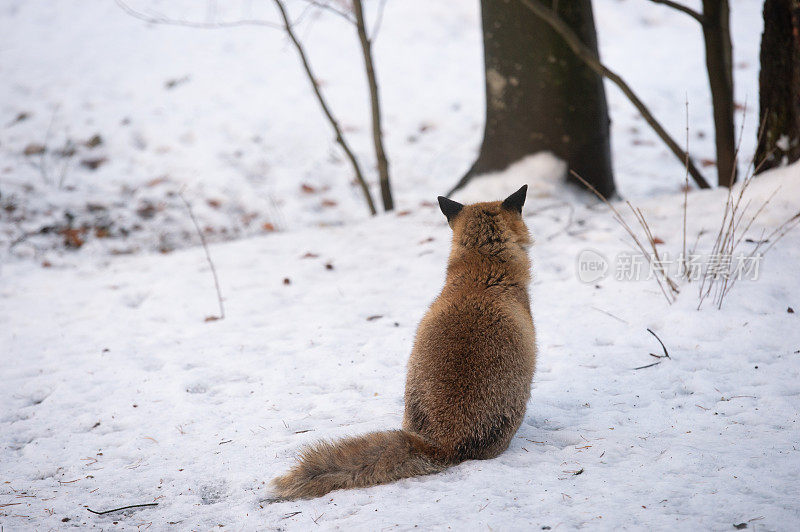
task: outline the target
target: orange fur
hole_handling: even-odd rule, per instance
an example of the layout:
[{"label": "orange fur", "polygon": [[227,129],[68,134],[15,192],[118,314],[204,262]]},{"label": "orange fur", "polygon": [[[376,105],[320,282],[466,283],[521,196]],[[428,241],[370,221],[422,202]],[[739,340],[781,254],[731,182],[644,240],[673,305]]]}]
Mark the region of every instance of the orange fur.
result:
[{"label": "orange fur", "polygon": [[523,419],[535,365],[535,336],[527,288],[530,280],[530,263],[526,250],[532,241],[521,215],[526,186],[503,202],[490,202],[464,206],[445,199],[439,200],[453,230],[453,240],[444,288],[420,323],[408,366],[405,397],[405,411],[402,430],[378,432],[330,443],[322,442],[306,449],[298,462],[290,471],[274,480],[272,486],[277,499],[316,498],[335,489],[364,487],[437,472],[467,459],[485,459],[497,456],[506,449]]}]

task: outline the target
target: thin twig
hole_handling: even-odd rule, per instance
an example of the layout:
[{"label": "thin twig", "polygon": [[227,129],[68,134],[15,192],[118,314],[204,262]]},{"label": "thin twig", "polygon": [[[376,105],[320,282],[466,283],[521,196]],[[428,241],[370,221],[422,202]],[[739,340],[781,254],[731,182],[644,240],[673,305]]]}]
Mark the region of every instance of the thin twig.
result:
[{"label": "thin twig", "polygon": [[122,0],[115,0],[116,4],[129,15],[149,23],[180,26],[207,29],[217,29],[246,26],[262,26],[277,29],[282,29],[281,25],[269,21],[254,19],[246,19],[230,21],[198,22],[167,18],[162,16],[151,16],[133,9]]},{"label": "thin twig", "polygon": [[143,504],[132,505],[121,507],[99,512],[88,508],[86,509],[90,512],[97,515],[102,515],[110,513],[127,509],[145,507],[151,507],[158,506],[158,503],[149,503]]},{"label": "thin twig", "polygon": [[648,242],[651,247],[653,255],[656,261],[655,267],[661,271],[666,283],[667,283],[674,294],[678,294],[679,290],[677,284],[669,277],[668,273],[664,270],[664,266],[657,248],[656,240],[643,213],[640,208],[633,208],[629,201],[625,201],[637,217],[641,227],[644,229]]},{"label": "thin twig", "polygon": [[[756,257],[762,257],[782,238],[800,224],[800,211],[781,224],[775,229],[765,238],[763,232],[755,247],[746,258],[753,259]],[[722,300],[732,288],[735,283],[736,277],[725,288],[721,294],[718,308],[721,308]],[[765,243],[769,243],[765,250],[759,254],[760,247]]]},{"label": "thin twig", "polygon": [[773,197],[777,194],[781,187],[777,187],[767,198],[751,217],[745,227],[741,232],[739,236],[734,245],[734,249],[738,247],[738,246],[744,238],[751,226],[761,213],[764,209],[771,201]]},{"label": "thin twig", "polygon": [[40,170],[44,184],[50,184],[49,173],[47,167],[47,157],[49,150],[48,144],[50,139],[55,121],[60,108],[60,104],[57,104],[54,109],[46,131],[43,143],[43,148],[40,159]]},{"label": "thin twig", "polygon": [[[361,188],[371,214],[376,215],[375,206],[359,165],[352,151],[346,142],[338,122],[331,112],[321,92],[308,62],[304,49],[295,34],[283,4],[280,0],[274,0],[282,18],[284,24],[277,24],[269,21],[254,19],[246,19],[230,21],[195,22],[145,14],[132,8],[122,0],[115,0],[118,6],[129,15],[149,23],[171,25],[207,29],[217,29],[244,26],[261,26],[285,30],[299,54],[306,74],[311,84],[316,97],[323,111],[334,130],[337,143],[341,146],[352,166],[358,183]],[[350,22],[355,23],[346,13],[342,12],[323,2],[316,0],[307,0],[308,5],[329,10],[345,18]]]},{"label": "thin twig", "polygon": [[661,361],[658,361],[650,364],[637,367],[633,368],[633,370],[638,370],[647,368],[655,366],[661,363]]},{"label": "thin twig", "polygon": [[356,24],[356,22],[350,14],[344,11],[338,9],[329,3],[317,0],[304,0],[309,4],[322,10],[328,11],[344,19],[348,22],[352,24]]},{"label": "thin twig", "polygon": [[70,151],[73,149],[71,141],[68,138],[62,151],[62,157],[64,158],[64,162],[61,171],[59,175],[59,183],[58,185],[59,189],[62,189],[69,169],[69,164],[74,153]]},{"label": "thin twig", "polygon": [[649,328],[645,329],[652,335],[654,336],[661,346],[664,353],[663,357],[667,358],[671,358],[663,342],[656,334],[656,333]]},{"label": "thin twig", "polygon": [[568,25],[561,20],[556,13],[542,5],[538,0],[518,0],[548,24],[555,32],[559,34],[578,57],[584,61],[586,65],[600,75],[605,77],[618,86],[629,100],[637,109],[645,120],[668,147],[673,154],[683,163],[688,160],[689,171],[697,185],[701,188],[710,188],[709,184],[688,156],[655,118],[646,106],[625,81],[617,74],[602,64],[597,55],[581,41]]},{"label": "thin twig", "polygon": [[762,252],[762,256],[768,252],[779,240],[800,223],[800,212],[798,212],[783,223],[770,234],[765,240],[768,242],[771,240],[770,245]]},{"label": "thin twig", "polygon": [[672,8],[682,12],[690,16],[700,23],[701,25],[705,25],[705,20],[704,15],[688,7],[673,1],[669,0],[650,0],[651,2],[664,5]]},{"label": "thin twig", "polygon": [[378,169],[381,194],[385,211],[390,211],[394,208],[389,175],[389,167],[383,144],[383,137],[381,123],[381,117],[380,100],[371,47],[371,42],[366,31],[362,0],[353,0],[353,8],[356,18],[356,26],[364,60],[369,89],[372,120],[372,136]]},{"label": "thin twig", "polygon": [[607,311],[597,307],[593,306],[590,307],[595,310],[605,314],[625,324],[629,324],[629,322]]},{"label": "thin twig", "polygon": [[[752,180],[752,174],[744,178],[739,190],[739,194],[734,201],[733,194],[733,187],[728,187],[728,192],[726,198],[726,203],[720,227],[714,242],[711,253],[712,260],[717,260],[716,267],[721,266],[717,263],[721,257],[720,252],[727,250],[733,238],[734,223],[740,202],[745,192]],[[706,297],[711,293],[712,289],[716,288],[715,301],[719,292],[719,273],[714,269],[707,268],[702,277],[700,287],[698,309],[700,309]],[[746,116],[746,101],[742,116],[742,123],[740,127],[739,137],[734,152],[734,169],[737,165]],[[718,299],[718,307],[721,307],[722,299]]]},{"label": "thin twig", "polygon": [[351,164],[357,181],[361,188],[371,214],[377,214],[372,197],[358,162],[350,147],[346,141],[338,122],[330,110],[313,73],[302,45],[296,36],[290,22],[284,5],[281,0],[273,0],[283,20],[284,27],[300,58],[305,72],[317,99],[336,136],[336,141],[342,148]]},{"label": "thin twig", "polygon": [[701,236],[706,233],[705,229],[701,228],[698,232],[696,237],[695,242],[689,253],[691,256],[695,255]]},{"label": "thin twig", "polygon": [[225,315],[222,295],[214,263],[213,263],[205,237],[194,214],[190,204],[183,195],[182,191],[178,191],[179,196],[185,205],[192,221],[200,238],[206,257],[212,273],[216,291],[219,307],[220,315],[211,319],[207,318],[206,321],[212,321],[218,319],[224,319]]},{"label": "thin twig", "polygon": [[[552,234],[546,237],[547,242],[552,240],[558,236],[563,233],[569,234],[568,232],[573,224],[574,212],[575,211],[574,207],[571,203],[565,202],[561,205],[568,207],[567,221],[563,227]],[[560,221],[560,219],[556,217],[555,221]]]},{"label": "thin twig", "polygon": [[687,206],[688,208],[688,191],[689,185],[688,181],[689,175],[688,163],[689,145],[689,112],[688,95],[685,95],[686,121],[686,154],[685,167],[684,200],[683,207],[682,244],[683,242],[682,266],[684,275],[688,278],[689,277],[687,265],[686,246]]},{"label": "thin twig", "polygon": [[373,28],[371,32],[370,39],[374,41],[376,39],[382,25],[383,17],[387,0],[380,0],[377,11],[376,19],[373,25]]},{"label": "thin twig", "polygon": [[[757,166],[754,160],[740,185],[739,194],[734,198],[731,190],[726,197],[725,209],[719,231],[712,250],[712,257],[723,255],[732,259],[753,224],[779,191],[779,187],[771,193],[748,219],[744,228],[739,230],[752,201],[747,200],[743,208],[740,208],[741,202],[755,175],[766,160],[765,158]],[[702,280],[698,308],[700,308],[705,298],[714,291],[714,303],[720,310],[725,298],[732,289],[739,277],[730,275],[730,269],[721,276],[716,272],[705,271]],[[760,260],[774,244],[800,223],[800,211],[778,226],[765,239],[763,231],[755,246],[748,255],[743,255],[739,260]],[[758,135],[759,143],[764,131],[763,120]],[[761,252],[761,246],[768,243],[768,247]]]},{"label": "thin twig", "polygon": [[[618,210],[592,185],[576,172],[570,169],[570,173],[599,198],[614,214],[614,218],[625,230],[651,266],[653,266],[652,259],[639,238]],[[677,285],[671,280],[662,267],[653,267],[654,277],[662,292],[670,305],[674,301],[677,290]],[[628,202],[627,202],[640,224],[645,230],[646,235],[652,248],[655,250],[655,242],[645,221],[643,222],[643,214],[640,219],[641,210],[639,212]],[[661,280],[659,273],[666,279],[666,283],[670,291],[668,292]]]}]

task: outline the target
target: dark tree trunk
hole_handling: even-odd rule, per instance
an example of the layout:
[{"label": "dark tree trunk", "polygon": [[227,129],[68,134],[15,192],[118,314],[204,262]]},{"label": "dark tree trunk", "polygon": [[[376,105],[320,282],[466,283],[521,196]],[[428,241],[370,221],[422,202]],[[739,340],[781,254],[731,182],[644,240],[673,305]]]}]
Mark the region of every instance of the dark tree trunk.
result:
[{"label": "dark tree trunk", "polygon": [[800,0],[766,0],[763,10],[764,30],[762,37],[760,57],[761,67],[759,79],[760,91],[760,111],[763,127],[754,162],[759,172],[781,165],[785,159],[788,164],[800,159]]},{"label": "dark tree trunk", "polygon": [[736,149],[734,115],[732,60],[732,48],[729,24],[730,18],[728,0],[703,0],[703,31],[706,55],[706,62],[712,99],[717,159],[718,185],[729,187],[736,179]]},{"label": "dark tree trunk", "polygon": [[[570,167],[608,197],[615,193],[611,162],[608,113],[602,78],[588,67],[550,26],[517,0],[481,0],[485,66],[486,116],[483,142],[476,161],[454,190],[466,184],[473,176],[503,169],[524,156],[542,151],[550,151],[567,162]],[[591,0],[556,1],[558,14],[593,52],[598,50]],[[552,0],[542,0],[547,7],[552,7]]]}]

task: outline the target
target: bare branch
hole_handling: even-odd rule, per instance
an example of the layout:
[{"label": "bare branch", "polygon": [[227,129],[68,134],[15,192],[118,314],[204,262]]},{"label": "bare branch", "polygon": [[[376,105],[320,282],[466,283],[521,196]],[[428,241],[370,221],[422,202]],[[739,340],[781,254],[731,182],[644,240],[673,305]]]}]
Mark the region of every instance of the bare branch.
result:
[{"label": "bare branch", "polygon": [[657,4],[661,4],[667,6],[684,13],[690,16],[702,25],[705,23],[704,16],[700,13],[688,7],[673,1],[669,0],[649,0],[652,2]]},{"label": "bare branch", "polygon": [[372,57],[371,42],[366,31],[362,0],[353,0],[353,7],[355,14],[357,31],[362,50],[369,89],[372,118],[372,135],[378,170],[380,187],[384,210],[389,211],[394,208],[389,175],[389,167],[383,144],[383,137],[382,133],[380,101],[376,76]]},{"label": "bare branch", "polygon": [[[352,166],[358,182],[363,192],[371,214],[375,216],[376,212],[373,201],[359,165],[352,151],[346,142],[338,122],[332,114],[321,92],[308,62],[304,49],[294,33],[293,26],[289,20],[284,5],[278,0],[274,0],[282,17],[283,25],[264,20],[248,19],[230,21],[208,22],[198,22],[173,19],[161,16],[153,16],[134,10],[122,0],[115,0],[118,6],[129,15],[149,23],[171,25],[205,29],[217,29],[241,26],[260,26],[278,29],[284,29],[297,50],[316,97],[326,117],[333,128],[336,135],[336,140],[341,146]],[[355,23],[348,15],[319,0],[308,0],[308,4],[323,9],[327,9],[344,17],[351,23]]]},{"label": "bare branch", "polygon": [[684,189],[683,218],[683,230],[682,239],[683,243],[682,266],[684,271],[684,275],[688,276],[686,248],[686,232],[687,218],[688,196],[688,191],[689,185],[688,181],[689,175],[688,167],[689,139],[689,112],[688,95],[685,96],[686,118],[686,150],[685,168],[686,166]]},{"label": "bare branch", "polygon": [[284,4],[281,0],[273,0],[282,18],[286,32],[297,51],[308,79],[311,85],[318,102],[335,133],[337,142],[342,148],[351,164],[357,181],[361,188],[371,214],[377,214],[373,200],[357,159],[345,139],[339,124],[329,108],[313,73],[302,45],[296,36],[288,17]]},{"label": "bare branch", "polygon": [[661,363],[661,361],[659,361],[646,365],[641,366],[634,368],[633,369],[633,370],[637,370],[644,369],[655,366]]},{"label": "bare branch", "polygon": [[[729,186],[723,217],[711,254],[715,261],[719,261],[720,253],[729,251],[728,256],[732,255],[733,250],[728,248],[733,244],[734,231],[736,227],[736,216],[739,211],[739,206],[745,192],[752,179],[752,175],[744,179],[738,195],[734,200],[732,188]],[[716,288],[719,294],[720,285],[725,283],[724,279],[718,283],[720,276],[716,269],[722,265],[715,263],[715,270],[707,269],[701,281],[698,309],[699,310],[704,300],[710,293],[712,289]],[[734,151],[734,161],[738,163],[738,156],[743,135],[744,124],[746,116],[746,103],[743,112],[739,138]],[[709,284],[705,291],[706,280]],[[723,299],[719,298],[719,307]]]},{"label": "bare branch", "polygon": [[40,154],[39,165],[32,165],[39,168],[44,184],[50,184],[47,155],[50,150],[49,143],[58,112],[60,108],[60,104],[57,104],[54,108],[53,113],[47,127],[42,146],[43,148]]},{"label": "bare branch", "polygon": [[657,270],[661,272],[667,285],[668,285],[673,295],[679,293],[679,290],[677,285],[667,273],[658,251],[657,247],[656,240],[642,211],[639,207],[634,208],[630,201],[626,201],[626,203],[634,214],[641,227],[643,228],[649,244],[650,244],[655,262],[650,261],[652,266]]},{"label": "bare branch", "polygon": [[104,515],[110,513],[128,509],[146,507],[153,507],[158,506],[158,503],[149,503],[145,504],[139,504],[126,506],[112,509],[104,511],[96,511],[91,509],[87,507],[87,510],[92,513],[98,515]]},{"label": "bare branch", "polygon": [[800,211],[799,211],[776,228],[773,232],[769,234],[765,240],[768,241],[772,240],[770,244],[762,253],[762,255],[766,254],[778,241],[790,231],[800,224]]},{"label": "bare branch", "polygon": [[[745,238],[749,229],[779,191],[780,187],[771,193],[749,219],[744,217],[751,203],[748,199],[743,208],[740,208],[741,202],[756,173],[761,165],[754,165],[751,171],[746,174],[736,198],[730,189],[726,198],[725,209],[718,233],[711,252],[711,257],[733,257],[740,244]],[[730,272],[711,270],[707,269],[703,275],[700,289],[698,309],[702,306],[703,301],[714,291],[714,301],[717,308],[721,308],[725,298],[740,276],[731,276]],[[763,231],[753,250],[743,258],[753,260],[762,258],[771,247],[784,235],[800,222],[800,212],[782,224],[765,238]],[[773,242],[760,254],[761,246],[769,242]],[[728,266],[717,262],[714,266]],[[739,230],[744,222],[744,229]],[[774,235],[779,236],[773,240]],[[738,155],[738,144],[736,152]]]},{"label": "bare branch", "polygon": [[220,287],[214,263],[211,258],[207,243],[204,235],[195,216],[190,204],[183,195],[182,191],[178,191],[178,194],[186,207],[193,223],[200,238],[214,281],[218,302],[220,314],[219,317],[215,317],[211,316],[206,318],[206,321],[214,321],[218,319],[224,319],[225,315],[222,296]]},{"label": "bare branch", "polygon": [[709,184],[695,166],[691,159],[670,136],[645,105],[621,77],[601,63],[599,59],[561,19],[551,10],[545,7],[537,0],[518,0],[548,24],[557,33],[562,37],[575,54],[585,62],[587,66],[599,74],[607,78],[618,86],[640,113],[646,121],[672,152],[682,163],[688,165],[689,172],[700,188],[710,188]]},{"label": "bare branch", "polygon": [[[614,214],[614,218],[623,228],[626,231],[647,261],[653,267],[654,277],[669,305],[674,302],[677,291],[677,286],[668,275],[664,268],[660,264],[660,260],[656,248],[655,240],[650,232],[649,227],[641,214],[641,211],[633,207],[630,202],[626,202],[629,207],[633,212],[637,220],[643,228],[649,243],[654,252],[653,256],[648,252],[639,238],[616,207],[591,184],[576,172],[570,169],[570,173],[600,199]],[[655,257],[659,264],[653,265],[653,257]],[[659,275],[664,277],[664,283]],[[666,282],[667,287],[663,286]]]},{"label": "bare branch", "polygon": [[656,334],[656,333],[649,328],[645,329],[652,335],[654,336],[661,346],[664,354],[662,355],[652,355],[658,358],[671,358],[663,342]]},{"label": "bare branch", "polygon": [[373,41],[376,39],[379,32],[382,24],[385,7],[387,0],[380,0],[376,17],[371,34],[371,40]]},{"label": "bare branch", "polygon": [[344,11],[338,9],[332,5],[328,3],[318,0],[304,0],[309,4],[322,10],[328,11],[344,19],[348,22],[355,25],[357,23],[350,14]]},{"label": "bare branch", "polygon": [[218,29],[245,26],[259,26],[268,27],[276,29],[282,29],[281,25],[269,21],[254,19],[245,19],[232,21],[202,22],[189,21],[164,17],[159,15],[153,16],[140,12],[132,8],[122,0],[115,0],[118,6],[129,15],[149,23],[171,25],[205,29]]}]

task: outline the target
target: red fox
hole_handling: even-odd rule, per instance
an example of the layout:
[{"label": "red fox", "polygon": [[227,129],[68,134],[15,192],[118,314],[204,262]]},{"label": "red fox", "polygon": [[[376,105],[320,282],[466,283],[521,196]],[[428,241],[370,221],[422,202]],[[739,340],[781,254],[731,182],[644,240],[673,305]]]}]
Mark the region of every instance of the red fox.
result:
[{"label": "red fox", "polygon": [[530,263],[527,252],[531,239],[521,214],[527,190],[527,184],[503,201],[464,205],[444,197],[437,198],[452,230],[453,236],[444,287],[420,323],[408,365],[402,430],[377,432],[333,442],[320,442],[305,449],[296,465],[284,475],[273,480],[272,489],[277,500],[319,497],[333,490],[371,486],[410,477],[435,473],[466,460],[494,458],[505,450],[522,422],[530,392],[536,357],[535,333],[529,299]]}]

